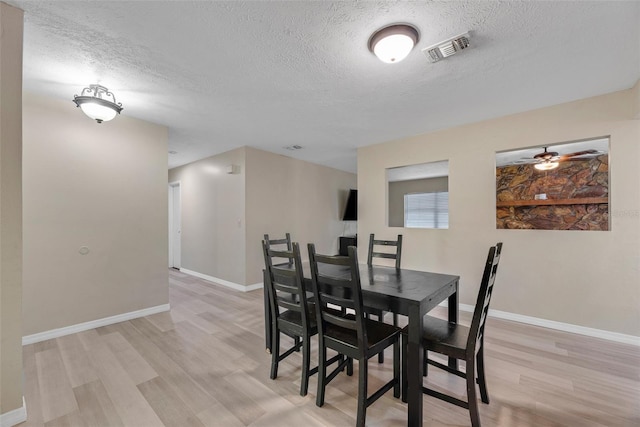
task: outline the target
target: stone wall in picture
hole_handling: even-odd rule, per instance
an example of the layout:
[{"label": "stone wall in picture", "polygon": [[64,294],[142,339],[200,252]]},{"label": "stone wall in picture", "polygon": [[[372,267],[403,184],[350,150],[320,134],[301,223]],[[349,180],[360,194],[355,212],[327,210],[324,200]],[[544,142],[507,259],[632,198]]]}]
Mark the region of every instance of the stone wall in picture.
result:
[{"label": "stone wall in picture", "polygon": [[[595,198],[608,198],[609,188],[608,154],[592,158],[560,162],[559,168],[548,171],[540,171],[534,168],[532,164],[505,166],[496,168],[496,180],[497,202],[534,201],[537,194],[546,194],[547,200],[561,200]],[[535,206],[499,206],[496,210],[496,224],[498,229],[533,229],[556,230],[609,230],[609,203],[585,204],[571,204]]]}]

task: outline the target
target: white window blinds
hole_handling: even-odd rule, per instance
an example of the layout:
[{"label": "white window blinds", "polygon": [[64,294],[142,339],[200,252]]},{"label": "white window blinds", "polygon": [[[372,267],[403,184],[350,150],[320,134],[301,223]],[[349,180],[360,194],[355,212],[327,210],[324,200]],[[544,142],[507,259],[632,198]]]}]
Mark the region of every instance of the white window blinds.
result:
[{"label": "white window blinds", "polygon": [[431,193],[425,193],[405,194],[404,199],[404,226],[408,228],[429,228],[444,229],[448,228],[449,219],[448,206],[448,192],[435,192]]}]

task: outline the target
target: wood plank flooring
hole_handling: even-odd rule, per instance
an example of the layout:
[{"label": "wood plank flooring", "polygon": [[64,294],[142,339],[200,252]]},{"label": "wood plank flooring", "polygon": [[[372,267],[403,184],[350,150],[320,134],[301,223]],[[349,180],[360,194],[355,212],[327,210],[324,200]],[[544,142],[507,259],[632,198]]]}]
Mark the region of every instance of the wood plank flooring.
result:
[{"label": "wood plank flooring", "polygon": [[[316,376],[311,378],[308,397],[299,396],[301,354],[295,353],[280,365],[278,380],[269,380],[270,356],[264,351],[262,290],[242,293],[170,269],[170,311],[31,345],[24,347],[25,392],[28,420],[20,426],[127,426],[136,427],[159,426],[227,427],[244,426],[349,426],[355,424],[357,385],[357,371],[352,378],[341,374],[328,386],[324,408],[315,407]],[[501,320],[489,319],[486,330],[486,357],[487,379],[491,403],[479,405],[483,426],[640,426],[640,348]],[[424,396],[424,426],[470,426],[467,410]],[[388,393],[367,410],[367,426],[406,426],[406,406]],[[446,388],[462,395],[465,389],[463,380],[430,367],[428,381],[431,386]],[[374,360],[369,361],[370,391],[392,377],[391,356],[387,351],[386,363],[380,365]],[[316,363],[317,340],[313,338],[312,365]],[[461,313],[461,323],[469,323],[468,313]],[[445,310],[438,308],[434,315],[446,316]],[[291,342],[285,337],[282,344],[289,346]]]}]

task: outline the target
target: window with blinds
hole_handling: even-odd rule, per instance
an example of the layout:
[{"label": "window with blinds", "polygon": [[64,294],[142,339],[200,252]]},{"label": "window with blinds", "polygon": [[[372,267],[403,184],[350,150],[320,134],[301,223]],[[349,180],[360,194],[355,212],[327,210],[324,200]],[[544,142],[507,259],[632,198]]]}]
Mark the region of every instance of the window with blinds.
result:
[{"label": "window with blinds", "polygon": [[426,228],[445,229],[449,228],[449,220],[448,203],[449,199],[448,192],[434,192],[430,193],[417,193],[404,195],[404,226],[408,228]]}]

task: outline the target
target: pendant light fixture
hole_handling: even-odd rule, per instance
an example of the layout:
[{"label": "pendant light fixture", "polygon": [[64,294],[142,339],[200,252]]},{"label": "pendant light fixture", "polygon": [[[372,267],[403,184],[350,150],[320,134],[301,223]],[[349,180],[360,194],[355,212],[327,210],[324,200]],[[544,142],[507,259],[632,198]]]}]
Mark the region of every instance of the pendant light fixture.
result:
[{"label": "pendant light fixture", "polygon": [[105,87],[97,84],[93,84],[83,89],[80,96],[75,95],[73,101],[87,116],[95,120],[99,123],[112,120],[115,116],[121,112],[123,108],[121,103],[116,103],[115,95]]},{"label": "pendant light fixture", "polygon": [[380,60],[386,63],[396,63],[401,61],[406,58],[418,41],[419,37],[418,31],[414,26],[407,24],[393,24],[377,31],[369,38],[369,50],[375,54]]}]

